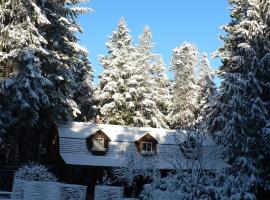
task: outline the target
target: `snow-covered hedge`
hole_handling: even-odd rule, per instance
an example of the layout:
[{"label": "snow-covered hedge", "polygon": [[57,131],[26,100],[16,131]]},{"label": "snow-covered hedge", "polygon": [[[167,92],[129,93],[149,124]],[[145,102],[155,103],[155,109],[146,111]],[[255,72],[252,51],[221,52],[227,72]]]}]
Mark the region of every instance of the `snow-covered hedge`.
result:
[{"label": "snow-covered hedge", "polygon": [[31,181],[49,181],[53,182],[58,180],[57,179],[53,174],[49,172],[46,166],[33,162],[30,163],[25,165],[18,169],[15,174],[15,179]]}]

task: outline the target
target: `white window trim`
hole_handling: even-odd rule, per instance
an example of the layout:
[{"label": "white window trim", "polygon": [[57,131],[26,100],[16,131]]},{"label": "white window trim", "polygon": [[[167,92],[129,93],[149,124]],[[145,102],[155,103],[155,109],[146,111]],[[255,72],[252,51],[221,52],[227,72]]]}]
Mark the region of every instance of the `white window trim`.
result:
[{"label": "white window trim", "polygon": [[95,140],[99,140],[97,141],[101,140],[103,143],[104,145],[104,138],[93,138],[93,142]]},{"label": "white window trim", "polygon": [[[152,154],[153,152],[153,143],[151,142],[142,142],[142,148],[141,153],[144,154],[150,154],[148,153]],[[146,150],[143,149],[143,144],[146,144],[146,148],[148,143],[149,144],[151,144],[151,150],[150,151]]]}]

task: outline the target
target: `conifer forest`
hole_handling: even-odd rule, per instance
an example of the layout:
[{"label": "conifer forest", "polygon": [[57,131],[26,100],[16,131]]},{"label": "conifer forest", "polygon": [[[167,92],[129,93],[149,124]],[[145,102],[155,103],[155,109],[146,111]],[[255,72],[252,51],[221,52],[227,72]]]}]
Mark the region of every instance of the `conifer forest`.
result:
[{"label": "conifer forest", "polygon": [[[152,199],[191,200],[270,200],[270,0],[228,0],[230,20],[222,27],[221,44],[213,53],[200,51],[196,43],[185,41],[171,50],[170,63],[165,64],[162,55],[154,51],[155,47],[159,45],[159,41],[154,41],[155,30],[147,25],[135,36],[129,26],[129,22],[124,16],[119,19],[107,40],[103,44],[107,50],[97,59],[103,71],[98,75],[87,51],[79,37],[85,28],[79,25],[79,16],[92,13],[91,2],[84,4],[86,0],[0,0],[0,200],[2,191],[9,191],[12,199],[17,199],[14,194],[16,181],[60,182],[87,186],[86,198],[78,198],[80,190],[76,190],[77,199],[102,199],[93,186],[100,185],[124,188],[124,197],[148,200]],[[62,197],[41,197],[35,199],[74,199],[67,193]],[[210,61],[215,58],[221,60],[219,68],[213,67]],[[83,164],[82,151],[89,151],[84,154],[90,156],[88,164]],[[121,158],[121,166],[111,159],[111,154],[113,159]],[[69,147],[73,151],[66,158]],[[141,135],[140,130],[148,130]],[[126,143],[133,144],[125,147]],[[72,175],[67,174],[73,170]]]}]

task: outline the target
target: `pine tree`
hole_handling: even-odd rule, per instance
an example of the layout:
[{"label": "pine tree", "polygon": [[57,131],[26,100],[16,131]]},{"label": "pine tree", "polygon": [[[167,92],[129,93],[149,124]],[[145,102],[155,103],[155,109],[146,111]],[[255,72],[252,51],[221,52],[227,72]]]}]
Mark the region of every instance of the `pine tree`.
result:
[{"label": "pine tree", "polygon": [[[71,7],[80,1],[65,2],[67,1],[37,1],[29,0],[19,1],[17,0],[13,1],[3,0],[0,5],[0,29],[0,105],[0,127],[1,133],[8,133],[12,134],[12,141],[13,151],[32,156],[40,151],[37,148],[47,145],[47,135],[50,131],[49,128],[54,120],[62,120],[73,119],[79,112],[78,106],[74,100],[74,92],[81,84],[76,82],[76,78],[79,74],[83,77],[83,66],[90,66],[87,57],[87,51],[77,44],[78,40],[75,34],[78,31],[82,31],[75,21],[77,14],[87,12],[89,9],[77,8]],[[34,140],[35,144],[31,150],[28,144]],[[17,156],[24,161],[23,156]]]},{"label": "pine tree", "polygon": [[198,116],[196,120],[196,122],[200,124],[201,125],[203,125],[204,120],[207,116],[210,111],[210,105],[213,100],[214,96],[217,94],[217,90],[216,86],[214,82],[214,73],[212,69],[206,53],[203,53],[201,59],[199,67],[200,67],[200,72],[199,77],[197,82],[198,88],[197,105],[198,103]]},{"label": "pine tree", "polygon": [[130,125],[136,123],[132,113],[135,111],[135,106],[134,101],[136,96],[137,82],[136,80],[132,80],[131,78],[134,73],[132,65],[134,64],[134,49],[131,44],[132,39],[130,35],[125,21],[123,17],[119,21],[117,29],[113,33],[109,42],[105,44],[109,50],[107,56],[101,56],[100,61],[104,68],[104,72],[100,76],[99,92],[98,99],[100,102],[100,110],[102,117],[102,122],[112,124]]},{"label": "pine tree", "polygon": [[96,113],[96,105],[97,103],[95,97],[95,93],[96,89],[94,88],[92,84],[93,78],[93,73],[91,65],[89,64],[87,60],[86,59],[85,64],[82,64],[82,69],[76,73],[75,79],[78,84],[77,84],[76,88],[74,88],[75,93],[74,94],[74,99],[78,106],[80,111],[80,114],[74,119],[77,121],[92,121],[95,119]]},{"label": "pine tree", "polygon": [[[220,87],[220,92],[214,104],[211,108],[210,119],[209,117],[208,128],[215,138],[224,144],[228,150],[228,161],[233,167],[235,180],[243,189],[238,198],[244,197],[245,193],[252,192],[256,194],[258,199],[269,196],[269,172],[269,143],[270,135],[269,122],[270,98],[269,94],[270,88],[270,73],[269,69],[270,57],[270,37],[269,30],[270,20],[269,16],[270,10],[269,1],[261,0],[247,1],[249,0],[235,0],[230,2],[233,7],[231,14],[233,20],[223,28],[228,34],[222,37],[224,43],[223,47],[219,49],[217,53],[222,58],[222,63],[220,75],[223,80]],[[268,194],[264,193],[268,190]]]},{"label": "pine tree", "polygon": [[165,67],[161,57],[157,54],[152,53],[152,49],[154,48],[154,44],[152,42],[152,34],[150,28],[146,26],[142,35],[139,36],[139,43],[136,48],[137,57],[136,68],[140,69],[140,74],[142,74],[144,79],[142,83],[146,90],[143,94],[143,98],[144,99],[140,100],[143,107],[143,115],[148,121],[145,125],[153,127],[159,127],[168,128],[168,123],[167,114],[168,116],[170,98],[171,98],[169,89],[170,83],[167,77]]},{"label": "pine tree", "polygon": [[166,88],[160,88],[162,87],[166,87],[169,83],[166,77],[164,66],[159,56],[150,52],[153,47],[151,39],[152,38],[150,29],[146,28],[143,35],[140,36],[140,44],[134,47],[131,43],[131,36],[129,35],[129,31],[123,18],[121,18],[116,31],[114,31],[110,41],[107,45],[109,49],[109,55],[101,57],[101,63],[104,67],[104,71],[100,77],[99,99],[100,103],[100,109],[104,123],[138,126],[167,127],[166,113],[166,101],[164,100],[162,95],[167,95]]},{"label": "pine tree", "polygon": [[[75,34],[82,31],[81,27],[75,21],[78,15],[79,14],[91,11],[88,8],[72,7],[80,2],[84,2],[84,0],[78,0],[74,1],[63,1],[59,2],[47,1],[40,5],[45,7],[43,9],[48,19],[51,23],[50,29],[45,27],[46,39],[51,51],[52,51],[51,56],[48,56],[46,62],[52,66],[57,65],[52,72],[48,67],[43,69],[45,73],[50,73],[55,84],[54,92],[50,93],[50,97],[55,104],[54,111],[57,111],[56,116],[54,118],[62,120],[69,120],[77,117],[80,112],[77,103],[82,107],[82,103],[75,98],[74,93],[81,89],[87,83],[86,87],[91,88],[92,72],[91,66],[88,60],[88,53],[86,49],[78,45],[78,40]],[[91,89],[88,89],[87,95]]]},{"label": "pine tree", "polygon": [[[41,60],[34,55],[34,53],[42,55],[47,54],[42,48],[42,44],[46,43],[45,39],[39,33],[29,16],[30,8],[31,8],[35,11],[33,15],[43,26],[49,23],[43,14],[37,11],[32,3],[33,2],[4,1],[1,6],[1,29],[0,34],[1,60],[1,96],[4,96],[1,99],[1,131],[4,132],[6,127],[10,124],[20,120],[22,122],[32,125],[36,123],[38,119],[38,110],[41,104],[44,107],[48,106],[48,96],[44,89],[52,84],[49,80],[42,75],[40,70]],[[21,119],[15,119],[15,111],[22,114]],[[15,16],[14,12],[18,13]],[[20,6],[23,7],[21,10]]]},{"label": "pine tree", "polygon": [[190,43],[184,42],[180,47],[173,50],[172,59],[172,69],[174,73],[173,101],[172,106],[172,110],[170,114],[171,116],[171,126],[174,128],[188,126],[194,123],[197,115],[197,89],[196,76],[195,71],[197,66],[198,60],[198,51],[196,47]]}]

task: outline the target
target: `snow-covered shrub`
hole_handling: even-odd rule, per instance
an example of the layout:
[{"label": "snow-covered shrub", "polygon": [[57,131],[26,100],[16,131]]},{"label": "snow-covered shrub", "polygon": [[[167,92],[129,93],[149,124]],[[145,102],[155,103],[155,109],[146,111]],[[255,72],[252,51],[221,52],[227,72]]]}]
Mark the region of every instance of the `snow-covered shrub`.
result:
[{"label": "snow-covered shrub", "polygon": [[184,171],[179,171],[175,173],[162,178],[158,181],[153,181],[152,183],[144,185],[144,189],[141,194],[141,198],[145,200],[150,200],[165,199],[176,200],[180,199],[189,200],[257,200],[254,194],[245,191],[244,184],[239,184],[238,177],[231,176],[229,171],[225,170],[223,171],[216,171],[214,176],[207,174],[203,174],[199,175],[195,173],[188,173]]},{"label": "snow-covered shrub", "polygon": [[220,199],[225,192],[221,191],[219,187],[223,186],[225,181],[221,179],[217,179],[219,176],[219,167],[217,167],[217,163],[221,161],[220,156],[222,149],[216,146],[214,142],[202,131],[190,129],[191,130],[185,130],[177,131],[174,135],[174,140],[178,147],[172,151],[165,152],[163,155],[164,159],[171,163],[174,169],[164,177],[158,179],[154,179],[151,183],[144,186],[144,190],[141,194],[141,198],[146,200],[153,199],[164,199],[165,195],[169,199],[180,199],[191,200],[198,199],[196,200]]},{"label": "snow-covered shrub", "polygon": [[156,156],[141,156],[138,152],[135,146],[130,146],[126,151],[124,155],[123,156],[125,157],[125,161],[122,168],[114,168],[113,173],[114,175],[117,179],[127,183],[127,184],[131,186],[131,185],[135,184],[137,178],[141,178],[149,180],[155,179],[160,176],[160,174],[156,164],[158,160],[157,160]]},{"label": "snow-covered shrub", "polygon": [[45,166],[34,162],[30,162],[30,163],[23,166],[16,171],[15,175],[15,179],[25,180],[30,181],[53,181],[51,182],[57,181],[57,178],[50,172],[48,170]]},{"label": "snow-covered shrub", "polygon": [[[114,170],[114,175],[120,180],[124,181],[130,185],[135,186],[138,178],[144,180],[145,185],[140,197],[146,200],[151,199],[164,199],[164,196],[169,197],[168,199],[183,199],[187,200],[200,199],[211,199],[211,197],[219,197],[219,188],[224,182],[219,183],[214,176],[217,162],[220,162],[219,154],[222,149],[219,149],[211,139],[204,132],[191,129],[192,130],[183,130],[175,132],[172,136],[176,144],[167,151],[160,151],[158,156],[141,156],[134,147],[127,150],[125,156],[125,163],[123,167]],[[174,168],[164,177],[162,177],[156,163],[161,159],[169,163]]]},{"label": "snow-covered shrub", "polygon": [[97,182],[97,185],[107,186],[112,184],[113,183],[112,179],[106,170],[103,170],[103,175],[100,181],[99,179]]}]

